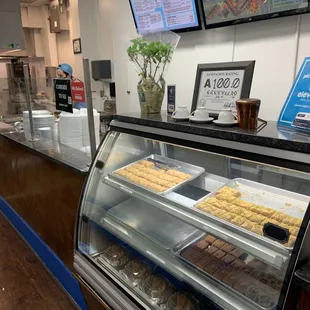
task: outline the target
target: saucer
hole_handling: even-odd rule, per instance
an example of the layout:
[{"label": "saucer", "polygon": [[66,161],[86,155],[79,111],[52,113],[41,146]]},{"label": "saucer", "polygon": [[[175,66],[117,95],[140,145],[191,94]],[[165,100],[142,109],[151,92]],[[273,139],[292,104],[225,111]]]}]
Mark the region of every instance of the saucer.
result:
[{"label": "saucer", "polygon": [[171,116],[172,119],[176,121],[188,121],[189,119],[189,117],[184,117],[186,118],[182,117],[181,118],[179,117]]},{"label": "saucer", "polygon": [[210,117],[207,119],[202,120],[200,119],[195,119],[194,117],[190,117],[190,121],[194,123],[202,124],[206,123],[210,123],[215,119],[211,117]]},{"label": "saucer", "polygon": [[230,127],[238,124],[238,121],[236,120],[232,122],[223,122],[218,120],[215,120],[212,122],[216,125],[224,127]]}]

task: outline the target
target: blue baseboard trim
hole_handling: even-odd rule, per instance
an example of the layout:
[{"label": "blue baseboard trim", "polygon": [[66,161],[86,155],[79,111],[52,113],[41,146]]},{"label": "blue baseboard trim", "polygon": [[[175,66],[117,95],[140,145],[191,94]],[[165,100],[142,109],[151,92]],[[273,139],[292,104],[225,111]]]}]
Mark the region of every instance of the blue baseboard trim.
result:
[{"label": "blue baseboard trim", "polygon": [[88,309],[85,302],[77,280],[73,277],[71,272],[58,257],[43,241],[25,221],[11,208],[5,200],[0,197],[0,210],[16,229],[20,234],[28,243],[41,259],[50,271],[64,288],[80,308],[82,310],[86,310]]}]

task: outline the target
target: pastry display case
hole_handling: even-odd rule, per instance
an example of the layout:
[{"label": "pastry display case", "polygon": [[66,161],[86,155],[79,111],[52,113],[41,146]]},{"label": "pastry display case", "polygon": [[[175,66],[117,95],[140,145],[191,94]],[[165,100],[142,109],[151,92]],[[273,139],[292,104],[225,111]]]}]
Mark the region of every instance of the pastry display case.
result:
[{"label": "pastry display case", "polygon": [[193,310],[216,309],[241,310],[284,309],[286,304],[296,266],[307,255],[310,190],[309,160],[302,160],[301,155],[286,151],[243,144],[244,150],[234,142],[195,136],[185,133],[181,137],[173,130],[153,128],[114,120],[94,159],[81,199],[77,223],[74,265],[76,271],[112,309],[144,309]]}]

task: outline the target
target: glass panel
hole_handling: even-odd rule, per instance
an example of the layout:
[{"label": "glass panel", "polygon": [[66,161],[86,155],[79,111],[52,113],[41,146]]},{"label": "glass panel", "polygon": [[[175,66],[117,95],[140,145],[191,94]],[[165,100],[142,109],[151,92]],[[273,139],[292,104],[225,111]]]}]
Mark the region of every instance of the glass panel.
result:
[{"label": "glass panel", "polygon": [[[80,250],[100,266],[104,267],[128,287],[132,280],[127,278],[127,270],[137,258],[140,262],[136,265],[141,272],[146,270],[141,261],[151,265],[152,274],[177,277],[185,283],[187,292],[196,300],[202,302],[203,296],[228,309],[271,309],[277,304],[293,247],[310,200],[305,194],[309,185],[309,174],[290,170],[255,162],[202,151],[122,133],[110,132],[97,158],[105,164],[103,169],[94,169],[91,173],[82,204],[78,246]],[[136,293],[147,302],[159,305],[168,301],[150,299],[145,295],[148,282],[144,276],[140,281]],[[174,286],[173,292],[168,289],[164,292],[170,296],[185,289],[172,281]],[[230,297],[236,304],[229,304]]]}]

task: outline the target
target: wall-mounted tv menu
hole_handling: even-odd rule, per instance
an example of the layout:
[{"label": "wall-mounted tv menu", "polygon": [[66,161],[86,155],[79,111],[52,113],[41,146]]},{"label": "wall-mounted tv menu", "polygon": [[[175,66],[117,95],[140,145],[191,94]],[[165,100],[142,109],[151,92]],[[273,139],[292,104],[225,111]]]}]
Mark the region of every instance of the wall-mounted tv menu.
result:
[{"label": "wall-mounted tv menu", "polygon": [[197,0],[130,0],[130,3],[134,19],[138,33],[143,34],[154,32],[165,31],[169,30],[174,31],[189,31],[201,29],[201,25],[198,10]]},{"label": "wall-mounted tv menu", "polygon": [[223,0],[202,0],[202,4],[206,27],[207,28],[212,28],[247,22],[258,20],[305,13],[309,12],[309,1],[303,0]]}]

